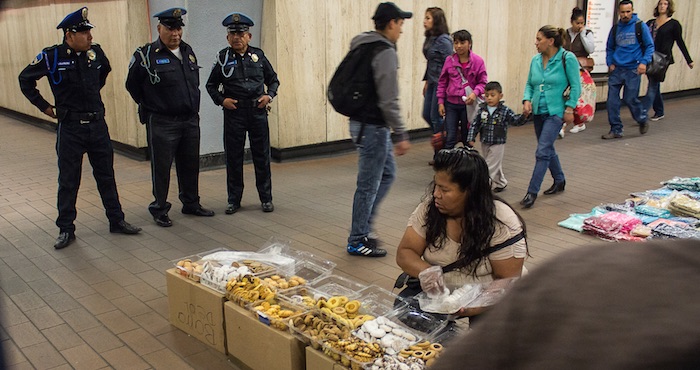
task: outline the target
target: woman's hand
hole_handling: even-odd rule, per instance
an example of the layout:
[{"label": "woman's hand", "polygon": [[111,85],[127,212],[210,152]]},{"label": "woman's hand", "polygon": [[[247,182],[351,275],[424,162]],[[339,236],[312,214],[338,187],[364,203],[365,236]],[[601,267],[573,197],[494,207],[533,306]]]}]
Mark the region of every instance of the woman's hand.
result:
[{"label": "woman's hand", "polygon": [[444,104],[439,104],[438,111],[439,111],[439,115],[444,118],[445,116],[445,108]]},{"label": "woman's hand", "polygon": [[427,90],[427,81],[425,81],[422,93],[423,97],[425,97]]},{"label": "woman's hand", "polygon": [[475,102],[476,98],[476,97],[475,93],[472,92],[467,98],[465,102],[466,105],[471,105]]},{"label": "woman's hand", "polygon": [[527,117],[528,116],[532,113],[532,103],[529,101],[524,101],[523,104],[523,115]]},{"label": "woman's hand", "polygon": [[694,68],[694,62],[692,62],[688,64],[689,68],[692,69]]},{"label": "woman's hand", "polygon": [[569,109],[568,107],[566,111],[565,111],[563,119],[566,124],[572,124],[574,121],[574,117],[573,110],[569,111]]}]

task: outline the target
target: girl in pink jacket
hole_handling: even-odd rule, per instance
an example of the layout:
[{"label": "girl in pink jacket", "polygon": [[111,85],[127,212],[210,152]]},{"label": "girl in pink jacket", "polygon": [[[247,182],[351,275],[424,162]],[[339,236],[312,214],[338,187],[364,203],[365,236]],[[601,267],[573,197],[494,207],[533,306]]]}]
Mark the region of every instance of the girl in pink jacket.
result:
[{"label": "girl in pink jacket", "polygon": [[452,35],[455,53],[446,59],[438,81],[437,94],[440,115],[444,117],[445,128],[447,135],[444,148],[449,149],[454,148],[458,140],[465,143],[468,129],[467,105],[475,109],[470,109],[470,113],[475,112],[479,102],[483,100],[484,88],[488,80],[485,64],[482,58],[472,51],[472,36],[467,30],[459,30]]}]

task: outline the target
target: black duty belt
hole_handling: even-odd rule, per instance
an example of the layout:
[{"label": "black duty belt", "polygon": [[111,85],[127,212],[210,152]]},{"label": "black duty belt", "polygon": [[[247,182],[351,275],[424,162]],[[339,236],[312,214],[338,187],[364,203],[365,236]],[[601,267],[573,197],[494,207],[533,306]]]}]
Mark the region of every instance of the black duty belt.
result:
[{"label": "black duty belt", "polygon": [[104,111],[98,111],[96,112],[69,112],[66,116],[66,120],[77,121],[81,124],[88,124],[95,121],[101,120],[104,116]]},{"label": "black duty belt", "polygon": [[196,117],[196,114],[189,114],[173,115],[169,115],[157,113],[150,113],[152,117],[160,120],[171,121],[188,121]]},{"label": "black duty belt", "polygon": [[233,99],[238,101],[239,102],[235,103],[236,107],[239,108],[254,108],[256,107],[261,103],[256,100],[258,99],[237,99],[233,98]]}]

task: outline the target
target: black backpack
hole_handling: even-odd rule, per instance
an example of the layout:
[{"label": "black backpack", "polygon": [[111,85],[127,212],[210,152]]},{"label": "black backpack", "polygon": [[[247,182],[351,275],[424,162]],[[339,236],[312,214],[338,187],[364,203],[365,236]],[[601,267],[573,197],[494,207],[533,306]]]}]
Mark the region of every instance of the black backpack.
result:
[{"label": "black backpack", "polygon": [[[642,29],[643,21],[638,19],[635,24],[635,34],[639,44],[640,44],[641,48],[644,49],[645,45],[642,34]],[[613,27],[613,39],[616,40],[616,37],[618,33],[618,24],[616,23]]]},{"label": "black backpack", "polygon": [[363,44],[349,51],[338,67],[329,83],[327,93],[327,98],[335,110],[342,115],[350,117],[358,114],[370,104],[377,101],[377,96],[371,63],[373,58],[381,51],[390,47],[390,45],[384,41],[378,41],[370,43]]}]

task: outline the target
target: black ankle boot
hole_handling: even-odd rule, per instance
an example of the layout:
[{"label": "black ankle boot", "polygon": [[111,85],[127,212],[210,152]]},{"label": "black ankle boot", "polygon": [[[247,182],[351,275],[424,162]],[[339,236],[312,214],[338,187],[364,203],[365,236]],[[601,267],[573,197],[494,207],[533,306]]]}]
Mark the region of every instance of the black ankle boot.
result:
[{"label": "black ankle boot", "polygon": [[550,195],[555,194],[559,192],[564,192],[566,183],[567,182],[563,181],[558,183],[554,182],[552,186],[543,193],[546,195]]},{"label": "black ankle boot", "polygon": [[524,208],[529,208],[533,206],[537,197],[537,194],[527,193],[525,197],[522,199],[520,203],[523,207]]}]

